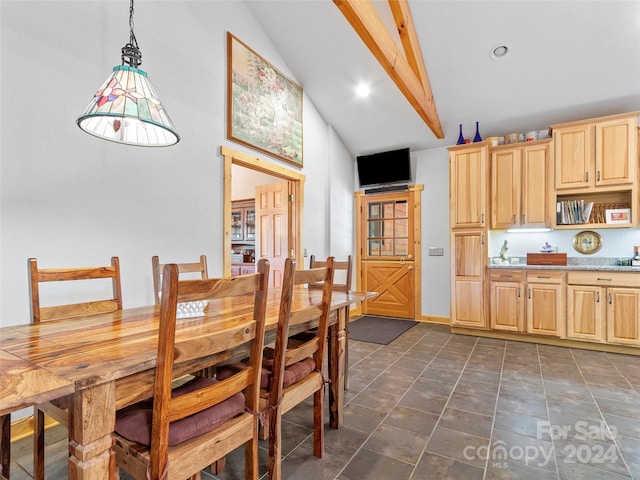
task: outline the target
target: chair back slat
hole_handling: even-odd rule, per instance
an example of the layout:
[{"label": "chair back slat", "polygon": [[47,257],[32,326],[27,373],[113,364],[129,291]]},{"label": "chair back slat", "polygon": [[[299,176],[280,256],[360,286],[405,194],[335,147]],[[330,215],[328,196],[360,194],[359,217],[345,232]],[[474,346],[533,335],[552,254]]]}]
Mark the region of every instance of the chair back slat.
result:
[{"label": "chair back slat", "polygon": [[[179,274],[194,273],[199,273],[202,279],[208,279],[208,272],[206,255],[201,255],[199,262],[177,263]],[[160,304],[160,293],[162,286],[162,274],[165,264],[161,264],[158,256],[152,256],[152,271],[154,287],[154,298],[156,304]]]},{"label": "chair back slat", "polygon": [[[122,299],[119,261],[118,257],[112,257],[110,266],[70,268],[38,268],[36,258],[29,258],[28,265],[31,306],[31,319],[33,323],[63,318],[70,318],[94,314],[110,312],[122,309]],[[45,282],[57,282],[83,280],[96,280],[98,279],[111,279],[112,287],[112,298],[70,304],[41,307],[39,284]]]},{"label": "chair back slat", "polygon": [[[335,259],[333,264],[335,273],[333,287],[334,291],[345,291],[347,292],[351,290],[352,280],[352,257],[350,254],[346,260],[339,261]],[[316,260],[315,255],[310,255],[309,269],[326,266],[326,261],[322,260]]]}]

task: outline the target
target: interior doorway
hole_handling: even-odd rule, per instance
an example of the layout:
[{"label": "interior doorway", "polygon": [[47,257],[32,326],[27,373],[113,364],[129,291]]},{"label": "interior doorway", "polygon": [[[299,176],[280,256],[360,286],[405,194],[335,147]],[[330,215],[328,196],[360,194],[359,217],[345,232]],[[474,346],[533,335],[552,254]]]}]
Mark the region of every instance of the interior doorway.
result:
[{"label": "interior doorway", "polygon": [[[232,189],[233,168],[239,166],[274,177],[274,181],[285,180],[288,186],[287,196],[288,210],[288,217],[286,223],[286,231],[282,228],[282,235],[286,236],[286,255],[295,259],[301,265],[303,258],[301,247],[301,231],[305,176],[298,172],[282,166],[221,146],[221,152],[224,163],[223,218],[224,237],[223,242],[223,272],[225,276],[231,275],[232,259],[232,226],[231,228],[233,194]],[[260,229],[257,223],[256,228]]]}]

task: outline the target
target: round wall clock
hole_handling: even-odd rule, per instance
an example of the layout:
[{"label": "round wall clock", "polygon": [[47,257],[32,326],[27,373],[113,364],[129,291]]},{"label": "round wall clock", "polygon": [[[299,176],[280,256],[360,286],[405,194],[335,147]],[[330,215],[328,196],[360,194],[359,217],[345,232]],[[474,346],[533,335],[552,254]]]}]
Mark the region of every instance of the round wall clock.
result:
[{"label": "round wall clock", "polygon": [[578,252],[584,254],[591,254],[595,253],[601,249],[603,243],[601,236],[597,232],[591,231],[582,231],[575,235],[573,242],[573,248]]}]

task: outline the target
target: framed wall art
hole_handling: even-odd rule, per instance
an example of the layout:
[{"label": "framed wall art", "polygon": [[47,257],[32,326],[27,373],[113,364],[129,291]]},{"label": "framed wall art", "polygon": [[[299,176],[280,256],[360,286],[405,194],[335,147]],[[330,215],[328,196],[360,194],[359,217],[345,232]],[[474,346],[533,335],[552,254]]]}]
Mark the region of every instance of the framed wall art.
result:
[{"label": "framed wall art", "polygon": [[263,58],[232,34],[227,31],[227,138],[273,156],[286,162],[303,167],[303,122],[302,115],[303,93],[302,87],[288,78]]}]

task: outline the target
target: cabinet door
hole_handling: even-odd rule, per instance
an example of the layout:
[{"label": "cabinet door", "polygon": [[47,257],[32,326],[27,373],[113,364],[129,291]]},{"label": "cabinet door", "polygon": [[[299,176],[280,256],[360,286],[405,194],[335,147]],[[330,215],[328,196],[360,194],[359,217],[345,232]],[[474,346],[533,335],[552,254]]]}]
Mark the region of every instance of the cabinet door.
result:
[{"label": "cabinet door", "polygon": [[523,328],[524,312],[522,298],[523,284],[518,282],[492,282],[490,288],[491,293],[490,302],[490,310],[491,328],[497,330],[501,330],[517,332],[523,332]]},{"label": "cabinet door", "polygon": [[606,303],[605,292],[603,288],[595,286],[569,285],[567,288],[567,338],[581,339],[599,342],[604,340],[603,322],[604,316],[604,307]]},{"label": "cabinet door", "polygon": [[593,184],[593,176],[591,169],[593,154],[593,124],[561,127],[553,131],[555,162],[555,189],[580,188],[587,188]]},{"label": "cabinet door", "polygon": [[527,333],[554,336],[564,336],[564,331],[565,318],[564,309],[564,294],[562,285],[528,283],[527,288]]},{"label": "cabinet door", "polygon": [[547,227],[550,225],[549,214],[549,181],[547,173],[551,151],[550,142],[549,143],[527,146],[522,149],[522,196],[521,217],[520,221],[522,226],[531,227]]},{"label": "cabinet door", "polygon": [[519,226],[521,222],[520,208],[521,196],[521,156],[522,150],[518,148],[499,150],[491,152],[491,201],[492,227],[498,229],[504,229]]},{"label": "cabinet door", "polygon": [[611,287],[607,289],[607,341],[612,342],[636,345],[640,345],[640,289],[634,288]]},{"label": "cabinet door", "polygon": [[231,240],[244,240],[244,231],[243,226],[244,222],[243,213],[244,209],[240,208],[236,209],[232,209],[231,216]]},{"label": "cabinet door", "polygon": [[486,231],[470,231],[468,232],[453,232],[451,240],[452,262],[451,325],[487,329],[487,314],[485,310],[485,270],[487,258]]},{"label": "cabinet door", "polygon": [[254,241],[256,237],[255,222],[255,207],[249,208],[244,208],[244,240]]},{"label": "cabinet door", "polygon": [[634,182],[636,173],[637,153],[636,126],[638,120],[634,117],[600,122],[596,123],[595,130],[595,151],[596,173],[595,182],[596,186],[614,185],[625,184]]},{"label": "cabinet door", "polygon": [[487,219],[485,219],[487,198],[487,158],[488,146],[459,147],[451,147],[450,152],[450,213],[451,219],[450,223],[452,228],[463,227],[485,227]]}]

